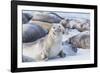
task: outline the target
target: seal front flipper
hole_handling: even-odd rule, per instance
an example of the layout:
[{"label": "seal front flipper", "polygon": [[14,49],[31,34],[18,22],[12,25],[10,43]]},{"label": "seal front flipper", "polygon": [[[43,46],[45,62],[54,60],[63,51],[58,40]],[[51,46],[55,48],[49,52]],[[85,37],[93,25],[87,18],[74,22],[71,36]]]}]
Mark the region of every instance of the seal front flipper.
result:
[{"label": "seal front flipper", "polygon": [[67,55],[62,51],[59,52],[61,53],[57,54],[61,57],[65,57]]},{"label": "seal front flipper", "polygon": [[47,55],[46,51],[43,51],[41,54],[41,60],[46,61],[48,60],[48,53]]}]

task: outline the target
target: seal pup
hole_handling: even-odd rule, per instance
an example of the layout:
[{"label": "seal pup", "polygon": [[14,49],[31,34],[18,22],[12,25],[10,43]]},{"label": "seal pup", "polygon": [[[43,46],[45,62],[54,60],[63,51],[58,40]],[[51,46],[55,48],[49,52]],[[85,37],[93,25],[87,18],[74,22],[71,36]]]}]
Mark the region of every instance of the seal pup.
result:
[{"label": "seal pup", "polygon": [[45,60],[48,60],[49,58],[54,58],[54,57],[60,56],[60,57],[65,57],[65,54],[62,47],[62,36],[65,29],[64,28],[61,24],[53,24],[53,26],[51,27],[50,31],[47,36],[44,37],[32,43],[31,43],[31,46],[30,45],[28,47],[25,46],[25,44],[28,45],[28,44],[25,43],[25,44],[23,44],[23,54],[24,56],[27,56],[34,59],[35,61],[45,61]]}]

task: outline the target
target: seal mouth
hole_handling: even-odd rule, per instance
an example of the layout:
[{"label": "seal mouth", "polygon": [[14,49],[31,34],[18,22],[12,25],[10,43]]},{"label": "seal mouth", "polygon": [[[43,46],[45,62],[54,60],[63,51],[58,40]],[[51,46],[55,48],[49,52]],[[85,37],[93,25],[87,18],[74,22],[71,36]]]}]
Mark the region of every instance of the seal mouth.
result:
[{"label": "seal mouth", "polygon": [[57,30],[54,31],[56,32],[61,32],[61,29],[57,29]]}]

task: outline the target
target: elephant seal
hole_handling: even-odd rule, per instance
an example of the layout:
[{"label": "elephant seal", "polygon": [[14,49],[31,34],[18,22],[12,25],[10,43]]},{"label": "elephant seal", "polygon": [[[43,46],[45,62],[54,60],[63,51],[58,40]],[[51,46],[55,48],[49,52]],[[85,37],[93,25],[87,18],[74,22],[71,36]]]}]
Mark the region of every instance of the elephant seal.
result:
[{"label": "elephant seal", "polygon": [[23,43],[31,42],[35,41],[40,38],[45,36],[47,33],[47,31],[43,29],[39,26],[34,24],[35,25],[31,24],[27,23],[29,24],[21,25],[23,26],[22,35],[22,39]]},{"label": "elephant seal", "polygon": [[69,39],[69,43],[73,45],[78,48],[80,48],[89,49],[90,47],[90,32],[89,31],[85,31],[78,34],[79,35],[73,36],[73,37]]},{"label": "elephant seal", "polygon": [[40,21],[51,23],[59,23],[62,19],[53,13],[51,12],[35,12],[34,11],[32,20],[35,21],[35,20]]},{"label": "elephant seal", "polygon": [[63,21],[64,26],[67,28],[74,28],[80,31],[81,32],[85,31],[89,31],[90,29],[90,21],[87,19],[77,18],[75,19],[67,19]]},{"label": "elephant seal", "polygon": [[31,21],[28,23],[32,23],[34,26],[34,24],[39,26],[45,30],[47,30],[49,32],[53,24],[53,23],[44,22],[40,21]]},{"label": "elephant seal", "polygon": [[35,60],[36,61],[44,61],[50,59],[48,58],[53,58],[58,56],[63,57],[65,57],[65,54],[61,45],[62,45],[62,35],[65,29],[64,28],[61,24],[53,24],[53,26],[52,26],[48,35],[30,44],[32,45],[27,47],[24,46],[26,44],[23,44],[23,51],[23,55],[27,56]]}]

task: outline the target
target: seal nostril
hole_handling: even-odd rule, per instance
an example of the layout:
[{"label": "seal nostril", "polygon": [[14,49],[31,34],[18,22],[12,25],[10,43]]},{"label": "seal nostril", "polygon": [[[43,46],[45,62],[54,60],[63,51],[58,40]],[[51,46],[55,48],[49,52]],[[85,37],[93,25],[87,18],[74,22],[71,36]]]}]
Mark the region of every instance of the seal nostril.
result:
[{"label": "seal nostril", "polygon": [[62,29],[58,28],[58,32],[62,31],[60,30]]}]

